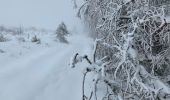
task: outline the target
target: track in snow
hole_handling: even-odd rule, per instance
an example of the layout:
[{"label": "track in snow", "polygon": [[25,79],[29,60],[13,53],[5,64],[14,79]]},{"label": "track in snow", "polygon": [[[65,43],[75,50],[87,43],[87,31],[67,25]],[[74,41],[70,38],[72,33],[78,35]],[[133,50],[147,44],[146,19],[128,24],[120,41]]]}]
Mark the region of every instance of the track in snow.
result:
[{"label": "track in snow", "polygon": [[82,74],[81,70],[82,68],[75,70],[69,68],[69,62],[72,55],[77,52],[81,52],[82,54],[89,53],[90,51],[90,41],[92,41],[88,39],[83,36],[78,36],[71,39],[72,42],[68,45],[61,45],[54,47],[48,48],[44,50],[41,50],[33,51],[30,56],[26,56],[19,59],[8,62],[0,68],[0,100],[80,100],[81,98],[81,90]]}]

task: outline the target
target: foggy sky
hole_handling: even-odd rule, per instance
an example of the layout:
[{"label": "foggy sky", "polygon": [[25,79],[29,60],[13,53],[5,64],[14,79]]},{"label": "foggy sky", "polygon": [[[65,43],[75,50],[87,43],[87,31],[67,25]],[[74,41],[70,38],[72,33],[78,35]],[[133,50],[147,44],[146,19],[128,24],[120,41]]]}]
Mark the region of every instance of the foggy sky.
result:
[{"label": "foggy sky", "polygon": [[75,27],[72,24],[76,25],[75,11],[73,9],[73,5],[71,2],[71,0],[0,0],[0,25],[11,26],[20,26],[29,27],[34,26],[38,28],[43,28],[55,30],[57,26],[61,21],[67,22],[66,23],[70,28]]}]

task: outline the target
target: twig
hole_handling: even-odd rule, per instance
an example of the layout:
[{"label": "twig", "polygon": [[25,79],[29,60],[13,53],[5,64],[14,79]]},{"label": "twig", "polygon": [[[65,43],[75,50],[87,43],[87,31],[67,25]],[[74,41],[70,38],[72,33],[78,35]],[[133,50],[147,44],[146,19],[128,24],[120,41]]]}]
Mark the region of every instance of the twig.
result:
[{"label": "twig", "polygon": [[76,53],[73,58],[73,61],[71,67],[74,68],[76,63],[79,62],[77,60],[77,56],[80,54]]},{"label": "twig", "polygon": [[83,79],[82,92],[82,100],[86,100],[84,99],[88,97],[85,96],[84,86],[85,88],[85,79],[87,74],[90,70],[88,68],[87,70],[84,74]]},{"label": "twig", "polygon": [[93,93],[93,91],[92,91],[90,96],[89,99],[90,100],[91,100]]},{"label": "twig", "polygon": [[110,100],[110,96],[114,95],[113,94],[109,94],[108,96],[108,100]]},{"label": "twig", "polygon": [[81,17],[81,12],[82,8],[89,2],[85,2],[79,9],[77,15],[80,19]]},{"label": "twig", "polygon": [[156,30],[152,33],[153,35],[159,33],[166,25],[167,27],[167,23],[165,19],[164,18],[164,23]]},{"label": "twig", "polygon": [[93,61],[95,64],[96,60],[96,56],[98,44],[98,41],[95,41],[95,47],[93,57]]},{"label": "twig", "polygon": [[83,58],[91,65],[92,63],[86,54]]},{"label": "twig", "polygon": [[97,84],[99,80],[96,80],[95,85],[95,91],[94,89],[95,95],[95,99],[97,100],[97,92],[96,94],[97,90]]}]

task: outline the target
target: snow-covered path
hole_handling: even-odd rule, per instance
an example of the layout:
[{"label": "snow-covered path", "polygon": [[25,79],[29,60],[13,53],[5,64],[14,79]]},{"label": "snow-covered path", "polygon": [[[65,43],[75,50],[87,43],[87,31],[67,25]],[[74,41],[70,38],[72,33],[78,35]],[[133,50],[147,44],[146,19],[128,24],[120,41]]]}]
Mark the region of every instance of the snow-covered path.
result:
[{"label": "snow-covered path", "polygon": [[[74,41],[67,45],[60,44],[53,47],[47,48],[43,50],[36,50],[31,53],[32,54],[27,54],[24,56],[18,59],[13,59],[12,61],[8,61],[1,67],[0,68],[0,100],[80,100],[81,98],[81,90],[82,74],[81,69],[83,68],[76,69],[76,70],[69,68],[69,62],[71,57],[74,53],[79,52],[82,54],[86,54],[90,52],[91,44],[90,45],[91,40],[86,38],[86,39],[82,36],[77,36],[73,38],[69,41]],[[2,60],[4,61],[0,61],[1,62],[5,62],[5,59]]]}]

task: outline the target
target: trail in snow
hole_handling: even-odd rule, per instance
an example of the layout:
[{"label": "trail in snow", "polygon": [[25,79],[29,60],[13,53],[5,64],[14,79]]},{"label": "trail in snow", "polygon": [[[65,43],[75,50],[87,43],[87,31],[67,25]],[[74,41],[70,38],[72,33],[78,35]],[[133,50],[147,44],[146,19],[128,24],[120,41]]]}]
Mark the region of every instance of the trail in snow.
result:
[{"label": "trail in snow", "polygon": [[82,36],[74,36],[76,37],[70,39],[70,41],[73,41],[68,45],[62,45],[62,44],[52,47],[41,50],[32,51],[32,53],[18,59],[13,59],[13,61],[7,62],[3,65],[2,66],[4,67],[0,67],[0,100],[80,100],[81,98],[81,90],[82,74],[81,69],[84,67],[74,70],[70,68],[69,67],[69,62],[72,55],[77,52],[84,54],[91,52],[91,40]]}]

